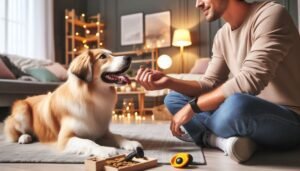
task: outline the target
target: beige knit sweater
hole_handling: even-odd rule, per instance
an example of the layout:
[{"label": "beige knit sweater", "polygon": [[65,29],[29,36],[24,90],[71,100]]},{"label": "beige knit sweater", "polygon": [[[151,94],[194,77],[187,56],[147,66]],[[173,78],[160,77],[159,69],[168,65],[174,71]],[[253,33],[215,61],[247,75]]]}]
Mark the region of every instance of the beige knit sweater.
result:
[{"label": "beige knit sweater", "polygon": [[[285,106],[300,114],[300,40],[299,33],[296,27],[288,13],[284,7],[274,2],[266,1],[268,2],[259,2],[255,3],[249,16],[239,28],[232,30],[228,22],[220,29],[216,35],[213,46],[213,56],[203,79],[199,82],[205,92],[209,91],[218,86],[222,85],[221,88],[225,95],[227,97],[235,93],[244,93],[251,94],[271,102]],[[231,75],[228,80],[229,73]]]}]

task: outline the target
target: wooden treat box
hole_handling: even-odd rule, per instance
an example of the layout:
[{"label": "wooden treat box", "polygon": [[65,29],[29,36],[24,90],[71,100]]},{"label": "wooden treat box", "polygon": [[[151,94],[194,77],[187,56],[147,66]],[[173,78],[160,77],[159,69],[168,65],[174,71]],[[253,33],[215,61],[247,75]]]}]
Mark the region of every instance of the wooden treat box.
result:
[{"label": "wooden treat box", "polygon": [[92,157],[85,160],[85,170],[88,171],[139,171],[151,168],[157,166],[157,159],[149,158],[133,158],[132,160],[132,164],[127,166],[122,166],[118,168],[107,164],[109,163],[109,162],[118,160],[126,157],[124,156],[126,155],[120,155],[113,157],[104,159],[102,158]]}]

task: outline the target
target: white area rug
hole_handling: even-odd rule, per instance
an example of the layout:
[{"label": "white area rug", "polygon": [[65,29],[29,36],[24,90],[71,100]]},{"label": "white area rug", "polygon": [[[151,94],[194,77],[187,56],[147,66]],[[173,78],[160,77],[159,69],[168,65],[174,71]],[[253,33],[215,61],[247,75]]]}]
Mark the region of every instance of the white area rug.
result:
[{"label": "white area rug", "polygon": [[[193,156],[194,160],[197,164],[206,164],[204,156],[201,148],[197,146],[193,143],[184,142],[177,139],[178,138],[173,137],[169,129],[169,122],[163,122],[161,123],[153,123],[131,124],[120,124],[115,123],[111,125],[111,131],[122,135],[127,138],[136,140],[140,142],[143,146],[145,150],[145,156],[153,158],[157,158],[159,163],[164,164],[168,164],[170,160],[172,155],[179,152],[188,152]],[[4,141],[4,136],[2,132],[3,125],[1,122],[0,127],[0,162],[5,163],[15,163],[19,162],[26,163],[83,163],[86,158],[75,155],[67,154],[63,154],[53,149],[49,148],[49,146],[36,142],[31,144],[22,145],[15,143],[8,143]],[[128,151],[120,150],[120,154],[129,153]]]}]

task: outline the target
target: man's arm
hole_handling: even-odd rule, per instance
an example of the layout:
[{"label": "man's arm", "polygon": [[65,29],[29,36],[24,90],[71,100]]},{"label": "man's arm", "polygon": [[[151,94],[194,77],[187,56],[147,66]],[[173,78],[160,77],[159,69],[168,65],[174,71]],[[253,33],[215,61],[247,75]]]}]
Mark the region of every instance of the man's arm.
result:
[{"label": "man's arm", "polygon": [[[225,96],[223,92],[220,87],[219,87],[215,89],[198,97],[198,99],[197,104],[202,111],[211,111],[217,109],[220,104],[225,100]],[[180,128],[181,125],[183,125],[192,119],[192,118],[195,114],[192,110],[191,106],[188,104],[181,109],[181,110],[176,113],[172,119],[170,127],[171,130],[173,135],[175,136],[179,136],[183,133]]]}]

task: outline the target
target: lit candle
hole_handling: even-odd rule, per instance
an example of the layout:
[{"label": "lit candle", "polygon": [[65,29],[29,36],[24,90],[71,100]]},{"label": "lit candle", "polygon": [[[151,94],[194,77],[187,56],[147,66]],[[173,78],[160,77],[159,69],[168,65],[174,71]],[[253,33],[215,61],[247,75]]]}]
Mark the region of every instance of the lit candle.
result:
[{"label": "lit candle", "polygon": [[121,86],[120,89],[121,92],[124,92],[125,90],[125,86]]},{"label": "lit candle", "polygon": [[125,90],[126,92],[130,92],[131,91],[131,87],[129,86],[125,86]]},{"label": "lit candle", "polygon": [[137,85],[136,82],[131,82],[131,87],[133,91],[136,90]]}]

